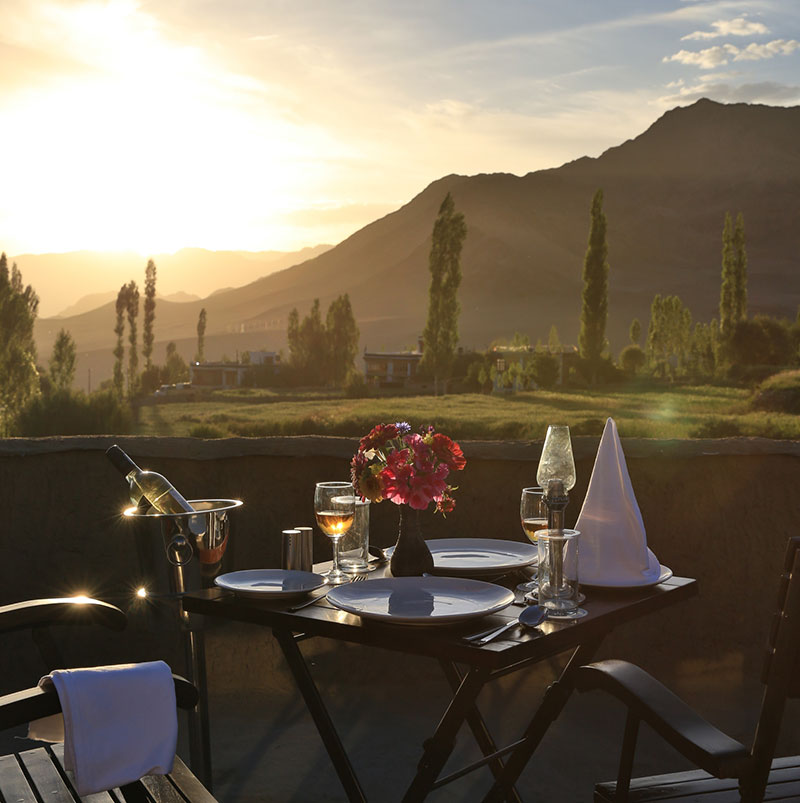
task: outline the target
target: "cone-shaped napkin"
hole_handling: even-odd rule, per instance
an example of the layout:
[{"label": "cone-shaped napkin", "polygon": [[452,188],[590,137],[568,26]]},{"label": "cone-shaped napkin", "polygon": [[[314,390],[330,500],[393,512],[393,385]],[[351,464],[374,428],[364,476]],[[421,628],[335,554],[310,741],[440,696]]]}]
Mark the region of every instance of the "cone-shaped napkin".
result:
[{"label": "cone-shaped napkin", "polygon": [[602,435],[588,489],[576,526],[580,534],[580,580],[582,584],[601,586],[638,586],[657,582],[661,573],[660,563],[647,546],[644,524],[633,490],[615,422],[609,417]]}]

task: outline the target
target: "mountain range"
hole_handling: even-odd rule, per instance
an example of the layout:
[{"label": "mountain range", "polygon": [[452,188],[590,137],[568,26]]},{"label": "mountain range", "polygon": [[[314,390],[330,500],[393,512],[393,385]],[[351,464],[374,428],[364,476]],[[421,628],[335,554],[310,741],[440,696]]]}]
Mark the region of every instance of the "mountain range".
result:
[{"label": "mountain range", "polygon": [[[518,176],[508,174],[450,175],[435,181],[400,209],[364,227],[330,250],[239,287],[188,303],[159,302],[156,312],[156,358],[170,339],[188,359],[193,356],[196,321],[201,306],[207,309],[206,351],[211,359],[252,348],[278,349],[284,346],[287,314],[295,306],[303,317],[318,297],[324,310],[337,295],[348,291],[361,332],[361,347],[377,350],[413,346],[424,325],[427,311],[429,238],[441,201],[450,192],[469,229],[462,254],[460,338],[466,348],[485,348],[492,340],[522,332],[544,341],[554,323],[563,343],[578,341],[583,263],[589,229],[589,210],[595,190],[602,188],[608,225],[609,294],[607,335],[614,354],[626,343],[631,320],[637,316],[646,330],[652,296],[678,294],[697,320],[710,320],[717,313],[721,264],[721,238],[725,212],[743,213],[747,240],[750,311],[795,317],[800,299],[797,270],[800,157],[800,109],[702,101],[667,112],[640,135],[593,158],[584,157],[559,167]],[[74,335],[85,367],[94,363],[99,379],[111,374],[114,316],[113,303],[80,315],[37,322],[37,338],[42,358],[49,353],[55,334],[63,326]],[[26,282],[33,281],[21,256],[18,260]]]}]

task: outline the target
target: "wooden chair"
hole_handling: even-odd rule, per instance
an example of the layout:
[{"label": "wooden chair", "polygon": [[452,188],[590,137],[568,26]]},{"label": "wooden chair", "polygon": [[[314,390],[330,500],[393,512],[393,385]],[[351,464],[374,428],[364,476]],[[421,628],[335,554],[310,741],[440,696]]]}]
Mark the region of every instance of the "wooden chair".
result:
[{"label": "wooden chair", "polygon": [[[594,801],[689,801],[723,803],[740,800],[749,803],[765,800],[800,800],[800,757],[772,760],[787,697],[800,697],[800,675],[798,661],[800,645],[800,536],[789,540],[779,591],[778,609],[773,619],[762,677],[764,688],[761,711],[752,745],[749,749],[715,728],[663,685],[639,667],[623,661],[604,661],[580,667],[576,675],[576,686],[581,691],[599,689],[614,695],[628,707],[617,781],[599,784],[595,789]],[[641,721],[648,723],[658,734],[700,770],[631,780],[638,727]]]},{"label": "wooden chair", "polygon": [[[126,615],[114,606],[97,600],[65,598],[28,601],[0,607],[0,634],[30,628],[49,670],[56,668],[53,664],[58,658],[54,640],[47,634],[52,625],[76,624],[99,625],[117,630],[124,629]],[[80,800],[63,765],[63,745],[58,743],[0,757],[0,800],[22,803],[37,803],[42,800],[63,803]],[[166,776],[146,776],[139,781],[114,790],[89,796],[83,800],[96,803],[217,803],[177,755],[172,772]],[[45,690],[37,686],[0,696],[0,730],[16,727],[33,720],[59,713],[61,709],[58,696],[53,688]],[[178,707],[192,709],[198,701],[198,690],[185,679],[173,674]]]}]

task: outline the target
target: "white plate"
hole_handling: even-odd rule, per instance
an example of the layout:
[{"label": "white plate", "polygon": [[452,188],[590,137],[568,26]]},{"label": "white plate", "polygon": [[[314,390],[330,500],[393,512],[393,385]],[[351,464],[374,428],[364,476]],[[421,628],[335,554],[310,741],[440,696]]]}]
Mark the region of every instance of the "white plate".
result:
[{"label": "white plate", "polygon": [[431,577],[411,577],[383,578],[334,587],[328,594],[327,600],[342,610],[367,618],[402,624],[425,625],[445,624],[480,617],[502,610],[514,601],[514,593],[500,586],[467,578]]},{"label": "white plate", "polygon": [[[536,546],[531,544],[504,540],[472,538],[453,538],[451,539],[434,539],[426,541],[434,560],[434,572],[437,574],[461,577],[493,575],[525,567],[536,562],[538,555]],[[391,557],[395,547],[390,547],[385,550],[387,557]]]},{"label": "white plate", "polygon": [[660,576],[655,580],[648,580],[644,579],[640,582],[634,583],[628,583],[623,585],[611,584],[588,583],[580,580],[580,587],[618,589],[627,589],[651,587],[670,579],[673,575],[673,571],[664,565],[660,565]]},{"label": "white plate", "polygon": [[301,596],[324,585],[327,579],[319,574],[303,571],[275,569],[251,569],[232,572],[218,576],[215,580],[216,585],[243,597],[288,599]]}]

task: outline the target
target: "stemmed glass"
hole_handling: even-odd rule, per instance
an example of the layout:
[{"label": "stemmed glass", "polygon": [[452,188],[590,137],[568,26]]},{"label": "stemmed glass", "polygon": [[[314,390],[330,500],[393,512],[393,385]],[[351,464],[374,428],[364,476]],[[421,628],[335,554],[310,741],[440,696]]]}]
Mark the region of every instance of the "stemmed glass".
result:
[{"label": "stemmed glass", "polygon": [[326,576],[328,584],[334,585],[350,582],[350,578],[339,567],[339,542],[342,536],[348,532],[353,524],[355,515],[355,496],[353,484],[349,482],[321,482],[316,484],[314,501],[316,522],[323,533],[332,539],[333,557],[332,567]]},{"label": "stemmed glass", "polygon": [[[520,518],[522,528],[527,538],[536,546],[537,541],[535,533],[540,530],[546,529],[548,525],[547,510],[544,499],[544,491],[540,486],[522,488],[520,507]],[[536,591],[539,585],[535,579],[517,586],[518,590],[525,593]]]}]

